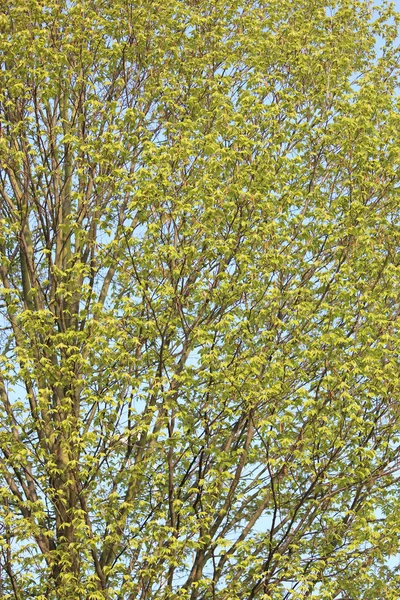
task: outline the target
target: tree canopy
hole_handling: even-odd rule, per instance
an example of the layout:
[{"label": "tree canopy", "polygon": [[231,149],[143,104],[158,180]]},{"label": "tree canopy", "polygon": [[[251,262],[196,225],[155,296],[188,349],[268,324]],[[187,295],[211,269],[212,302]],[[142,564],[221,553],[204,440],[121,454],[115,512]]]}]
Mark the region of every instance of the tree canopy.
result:
[{"label": "tree canopy", "polygon": [[307,598],[354,600],[398,600],[400,587],[396,558],[399,554],[400,336],[399,179],[400,143],[398,16],[392,6],[351,0],[5,0],[0,20],[0,594],[3,600],[293,600]]}]

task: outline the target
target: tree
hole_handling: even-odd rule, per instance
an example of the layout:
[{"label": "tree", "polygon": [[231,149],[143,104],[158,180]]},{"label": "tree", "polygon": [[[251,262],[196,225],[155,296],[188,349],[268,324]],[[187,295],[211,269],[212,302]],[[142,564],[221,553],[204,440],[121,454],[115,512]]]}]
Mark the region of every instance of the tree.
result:
[{"label": "tree", "polygon": [[394,559],[399,552],[399,241],[399,56],[397,46],[398,16],[390,5],[374,7],[365,1],[218,0],[182,1],[78,0],[6,0],[1,18],[0,125],[1,200],[0,529],[1,599],[161,600],[398,599],[400,582]]}]

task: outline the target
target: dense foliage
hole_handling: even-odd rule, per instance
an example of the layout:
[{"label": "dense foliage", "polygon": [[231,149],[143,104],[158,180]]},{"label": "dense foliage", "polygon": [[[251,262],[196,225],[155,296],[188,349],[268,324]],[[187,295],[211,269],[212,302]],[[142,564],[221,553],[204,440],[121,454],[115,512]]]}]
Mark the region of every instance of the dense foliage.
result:
[{"label": "dense foliage", "polygon": [[295,599],[398,600],[400,593],[396,559],[399,552],[400,361],[399,64],[396,14],[391,7],[372,7],[367,1],[277,0],[5,0],[0,18],[0,494],[0,597],[5,600],[272,600]]}]

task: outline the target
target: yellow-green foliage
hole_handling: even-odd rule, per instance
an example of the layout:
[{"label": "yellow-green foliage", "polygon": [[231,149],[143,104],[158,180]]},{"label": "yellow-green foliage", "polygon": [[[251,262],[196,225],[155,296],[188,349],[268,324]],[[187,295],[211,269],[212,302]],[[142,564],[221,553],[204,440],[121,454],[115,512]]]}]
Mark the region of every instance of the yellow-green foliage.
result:
[{"label": "yellow-green foliage", "polygon": [[298,600],[304,598],[363,600],[398,600],[400,588],[394,557],[399,556],[399,381],[400,242],[399,185],[400,145],[398,15],[390,5],[374,7],[364,0],[5,0],[0,17],[0,591],[1,600]]}]

